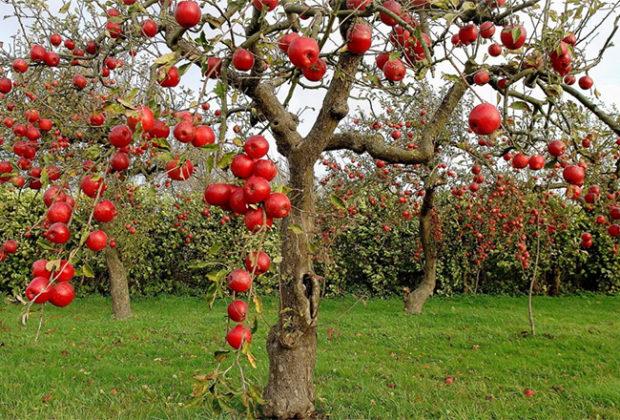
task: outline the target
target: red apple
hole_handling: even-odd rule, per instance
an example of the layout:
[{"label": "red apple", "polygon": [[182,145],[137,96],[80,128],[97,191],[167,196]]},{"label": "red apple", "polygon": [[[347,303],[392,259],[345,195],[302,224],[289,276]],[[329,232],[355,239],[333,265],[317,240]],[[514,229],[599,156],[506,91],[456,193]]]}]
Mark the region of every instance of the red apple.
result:
[{"label": "red apple", "polygon": [[230,346],[236,349],[240,349],[245,342],[250,343],[252,338],[250,329],[240,324],[230,330],[227,334],[226,339]]},{"label": "red apple", "polygon": [[241,293],[245,292],[249,290],[252,284],[252,278],[249,272],[242,269],[235,269],[228,275],[227,280],[228,284],[228,288],[237,293]]},{"label": "red apple", "polygon": [[102,230],[98,230],[90,233],[87,238],[86,242],[86,246],[90,249],[96,252],[103,250],[107,246],[107,242],[108,238],[106,233]]},{"label": "red apple", "polygon": [[299,68],[306,68],[318,60],[320,50],[317,41],[313,38],[301,36],[293,40],[292,41],[287,52],[289,58],[292,64]]},{"label": "red apple", "polygon": [[200,22],[201,18],[201,11],[200,7],[198,3],[192,0],[181,0],[177,5],[175,11],[175,18],[178,24],[182,27],[187,29],[192,27],[196,25]]},{"label": "red apple", "polygon": [[501,116],[496,107],[488,103],[478,104],[470,113],[469,118],[469,125],[473,132],[479,135],[487,135],[491,134],[501,127]]}]

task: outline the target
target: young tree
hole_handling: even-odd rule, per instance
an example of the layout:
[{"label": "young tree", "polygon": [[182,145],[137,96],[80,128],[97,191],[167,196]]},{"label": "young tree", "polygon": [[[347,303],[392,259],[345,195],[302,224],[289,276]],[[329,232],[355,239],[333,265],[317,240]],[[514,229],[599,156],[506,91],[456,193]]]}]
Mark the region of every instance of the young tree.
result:
[{"label": "young tree", "polygon": [[[581,5],[565,4],[561,12],[552,11],[550,1],[541,10],[540,1],[509,2],[494,0],[473,2],[336,0],[305,3],[264,0],[224,2],[210,1],[202,5],[192,0],[168,2],[126,0],[115,9],[94,1],[84,1],[89,13],[80,15],[85,27],[98,34],[93,42],[97,54],[76,61],[89,69],[89,78],[96,78],[117,61],[141,53],[151,61],[151,83],[128,108],[139,112],[143,131],[153,136],[140,104],[153,108],[167,97],[152,92],[156,81],[164,88],[175,87],[190,62],[200,68],[205,79],[201,91],[212,90],[221,103],[218,115],[220,147],[225,145],[229,119],[244,118],[244,133],[269,131],[288,166],[288,186],[292,207],[282,226],[282,252],[279,319],[268,334],[269,378],[264,393],[264,415],[284,418],[307,417],[315,411],[313,373],[316,359],[317,331],[321,281],[314,273],[311,244],[315,236],[316,190],[314,170],[324,151],[348,150],[393,164],[426,165],[436,157],[437,142],[472,82],[479,85],[489,83],[499,93],[501,108],[486,102],[475,106],[468,115],[471,132],[492,140],[502,132],[511,148],[525,148],[552,126],[570,132],[570,123],[562,120],[567,104],[560,99],[564,92],[591,111],[618,135],[618,123],[585,95],[570,87],[572,73],[585,73],[600,61],[610,45],[615,28],[596,56],[588,58],[581,42],[589,38],[588,30],[615,13],[615,5],[593,4],[584,18]],[[415,94],[419,80],[439,72],[449,85],[436,108],[428,110],[429,117],[416,138],[416,148],[409,149],[373,130],[356,130],[343,125],[353,101],[372,103],[381,97],[404,97],[404,93]],[[253,229],[270,224],[266,179],[245,181],[242,206]],[[167,171],[179,179],[187,178],[194,171],[190,159],[173,156]],[[223,186],[216,201],[211,183],[208,201],[230,209],[233,189]],[[252,337],[240,325],[234,347],[239,348]],[[32,62],[43,63],[47,55],[37,49],[31,57]],[[584,75],[579,82],[582,89],[590,89],[593,80]],[[83,89],[85,76],[74,74],[73,85]],[[1,92],[10,94],[11,79],[0,81]],[[106,22],[100,22],[97,7],[106,10]],[[255,142],[256,138],[245,143],[247,155]],[[227,166],[222,154],[216,152],[218,163]],[[180,132],[174,135],[181,142],[189,139]],[[191,115],[184,115],[188,126],[193,126]],[[125,145],[125,134],[113,146]],[[502,45],[491,42],[492,36],[500,37]],[[155,150],[166,149],[164,139]],[[285,200],[273,207],[287,207]],[[125,108],[116,117],[125,118]],[[63,66],[72,62],[63,58]],[[496,35],[496,25],[503,27]],[[430,207],[431,190],[426,207]]]}]

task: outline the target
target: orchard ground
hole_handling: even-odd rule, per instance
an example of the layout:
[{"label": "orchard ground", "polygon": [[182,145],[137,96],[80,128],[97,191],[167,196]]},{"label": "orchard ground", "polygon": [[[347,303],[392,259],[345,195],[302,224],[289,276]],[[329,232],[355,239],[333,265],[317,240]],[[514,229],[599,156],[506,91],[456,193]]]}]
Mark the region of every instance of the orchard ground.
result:
[{"label": "orchard ground", "polygon": [[[329,299],[322,302],[316,381],[319,411],[332,418],[602,418],[620,418],[620,297],[594,295],[556,298],[536,297],[534,301],[539,336],[529,337],[525,297],[464,297],[431,299],[422,316],[404,316],[400,299],[381,300]],[[135,318],[125,322],[111,322],[109,301],[101,297],[79,299],[65,309],[50,308],[38,342],[33,341],[38,324],[34,318],[25,329],[18,325],[20,307],[2,302],[0,313],[0,418],[146,418],[214,416],[203,406],[188,408],[194,375],[209,372],[215,362],[211,353],[222,346],[224,301],[210,311],[203,299],[168,297],[135,300]],[[253,351],[259,363],[253,374],[265,381],[267,359],[264,348],[267,325],[275,320],[276,301],[265,300],[265,319],[253,340]],[[536,393],[528,398],[522,392],[529,387]],[[447,376],[454,376],[453,384],[444,383]]]}]

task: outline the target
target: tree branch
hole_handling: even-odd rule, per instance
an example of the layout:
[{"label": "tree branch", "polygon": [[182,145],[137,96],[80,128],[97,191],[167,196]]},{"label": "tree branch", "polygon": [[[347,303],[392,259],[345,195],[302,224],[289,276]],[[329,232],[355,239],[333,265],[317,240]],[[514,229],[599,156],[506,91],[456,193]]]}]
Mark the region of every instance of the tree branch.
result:
[{"label": "tree branch", "polygon": [[579,102],[593,113],[612,130],[615,134],[620,136],[620,122],[613,119],[610,115],[605,112],[597,105],[577,90],[569,85],[563,84],[562,88],[572,96]]}]

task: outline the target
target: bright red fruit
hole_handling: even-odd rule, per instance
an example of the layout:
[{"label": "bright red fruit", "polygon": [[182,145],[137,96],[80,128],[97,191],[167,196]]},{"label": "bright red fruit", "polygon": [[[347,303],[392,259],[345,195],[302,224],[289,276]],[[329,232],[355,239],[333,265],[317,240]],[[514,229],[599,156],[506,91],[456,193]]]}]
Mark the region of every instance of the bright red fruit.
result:
[{"label": "bright red fruit", "polygon": [[277,174],[277,168],[275,164],[271,160],[267,159],[262,159],[254,161],[254,170],[253,175],[258,176],[264,178],[268,181],[273,180]]},{"label": "bright red fruit", "polygon": [[515,50],[521,48],[525,43],[527,33],[523,25],[506,25],[503,29],[500,35],[500,38],[505,47],[511,50]]},{"label": "bright red fruit", "polygon": [[254,159],[259,159],[266,155],[269,149],[269,144],[265,137],[261,135],[254,135],[247,139],[244,145],[244,150],[248,156]]},{"label": "bright red fruit", "polygon": [[372,27],[366,23],[354,23],[350,28],[348,32],[347,43],[347,48],[351,53],[356,54],[363,54],[370,49],[372,42]]},{"label": "bright red fruit", "polygon": [[[51,274],[51,278],[58,282],[68,282],[74,277],[75,273],[75,269],[73,265],[64,259],[60,261],[59,271],[55,271]],[[47,261],[43,260],[44,261],[47,263]],[[48,273],[48,277],[50,276]],[[34,274],[34,268],[33,271]]]},{"label": "bright red fruit", "polygon": [[155,36],[158,32],[159,29],[157,24],[154,20],[150,19],[146,19],[142,24],[142,33],[147,37],[151,38]]},{"label": "bright red fruit", "polygon": [[19,246],[18,242],[15,240],[10,239],[12,240],[7,240],[3,243],[2,250],[7,254],[12,254],[16,253]]},{"label": "bright red fruit", "polygon": [[488,51],[489,55],[493,57],[497,57],[501,55],[502,51],[502,47],[498,44],[496,43],[494,43],[489,46]]},{"label": "bright red fruit", "polygon": [[245,261],[245,266],[247,271],[256,275],[261,275],[268,271],[270,266],[271,260],[268,254],[262,251],[258,252],[251,252],[246,256]]},{"label": "bright red fruit", "polygon": [[251,232],[256,232],[260,230],[265,227],[271,227],[273,223],[272,219],[266,216],[265,212],[260,208],[256,209],[249,209],[245,214],[244,219],[244,223],[247,229]]},{"label": "bright red fruit", "polygon": [[246,292],[250,289],[252,282],[252,278],[249,272],[245,270],[241,269],[235,269],[228,275],[227,280],[228,284],[228,288],[235,292],[240,293]]},{"label": "bright red fruit", "polygon": [[555,157],[558,157],[565,153],[565,145],[562,141],[558,140],[554,140],[548,144],[548,150],[551,155]]},{"label": "bright red fruit", "polygon": [[476,41],[478,37],[478,27],[474,24],[467,24],[459,29],[459,39],[463,45],[468,45]]},{"label": "bright red fruit", "polygon": [[320,59],[307,67],[302,69],[304,77],[310,81],[314,81],[314,82],[322,80],[327,70],[327,64],[325,60]]},{"label": "bright red fruit", "polygon": [[79,90],[81,90],[85,88],[87,84],[87,79],[82,75],[78,74],[73,77],[73,85]]},{"label": "bright red fruit", "polygon": [[215,134],[213,130],[210,126],[206,125],[201,125],[195,128],[194,137],[192,141],[192,145],[196,147],[203,147],[207,145],[215,143]]},{"label": "bright red fruit", "polygon": [[8,94],[12,89],[13,84],[11,80],[7,78],[0,78],[0,93],[4,94]]},{"label": "bright red fruit", "polygon": [[101,186],[101,188],[101,192],[105,191],[106,187],[104,184],[102,187],[103,179],[100,177],[94,177],[89,175],[85,175],[80,183],[80,187],[83,193],[89,197],[95,198],[99,192]]},{"label": "bright red fruit", "polygon": [[262,202],[268,198],[271,191],[270,183],[265,179],[260,177],[254,176],[250,176],[246,181],[243,187],[244,194],[244,198],[246,203],[251,204]]},{"label": "bright red fruit", "polygon": [[53,223],[48,229],[45,234],[47,239],[51,242],[57,244],[63,244],[67,242],[70,238],[70,233],[69,229],[66,224],[62,223]]},{"label": "bright red fruit", "polygon": [[227,335],[226,339],[230,346],[236,349],[240,349],[244,342],[250,343],[252,338],[250,329],[240,324],[230,330]]},{"label": "bright red fruit", "polygon": [[473,80],[475,84],[481,86],[486,84],[489,82],[490,78],[488,71],[487,71],[483,69],[478,71],[474,74]]},{"label": "bright red fruit", "polygon": [[237,154],[233,159],[230,168],[233,174],[237,177],[243,179],[249,178],[253,174],[254,168],[254,160],[246,155],[244,154]]},{"label": "bright red fruit", "polygon": [[287,53],[291,63],[297,67],[302,69],[309,66],[318,60],[320,51],[318,43],[315,39],[308,37],[300,36],[291,42]]},{"label": "bright red fruit", "polygon": [[72,207],[64,202],[54,202],[49,208],[47,212],[47,220],[51,223],[62,223],[66,224],[70,221],[72,214]]},{"label": "bright red fruit", "polygon": [[86,242],[87,247],[92,250],[96,252],[103,250],[107,246],[107,242],[108,238],[106,233],[100,229],[96,231],[92,232],[88,235]]},{"label": "bright red fruit", "polygon": [[56,33],[55,33],[50,36],[50,42],[52,45],[57,47],[58,46],[62,43],[62,39],[60,34]]},{"label": "bright red fruit", "polygon": [[190,0],[183,0],[178,3],[175,10],[175,18],[178,24],[182,27],[187,29],[192,27],[196,25],[200,22],[201,16],[201,11],[200,7],[196,1]]},{"label": "bright red fruit", "polygon": [[208,204],[222,207],[227,205],[232,191],[230,184],[215,183],[207,186],[204,193],[204,199]]},{"label": "bright red fruit", "polygon": [[132,142],[132,138],[133,134],[129,126],[124,124],[115,126],[111,129],[108,135],[108,140],[110,144],[118,148],[121,148],[127,146]]},{"label": "bright red fruit", "polygon": [[372,4],[372,0],[347,0],[346,5],[347,9],[363,11],[367,9],[366,8]]},{"label": "bright red fruit", "polygon": [[165,169],[167,174],[170,179],[178,181],[184,181],[190,178],[194,172],[194,168],[192,163],[189,159],[185,159],[182,164],[180,163],[181,159],[179,157],[167,162]]},{"label": "bright red fruit", "polygon": [[269,197],[265,202],[265,211],[268,217],[273,218],[282,218],[287,217],[291,209],[291,204],[289,198],[285,194],[279,193],[272,193]]},{"label": "bright red fruit", "polygon": [[281,51],[285,53],[287,53],[291,43],[296,39],[300,37],[299,33],[294,32],[290,32],[290,33],[283,35],[278,41],[278,46]]},{"label": "bright red fruit", "polygon": [[111,157],[110,164],[111,168],[115,171],[120,172],[125,170],[129,167],[130,163],[129,155],[124,152],[118,151]]},{"label": "bright red fruit", "polygon": [[265,10],[271,11],[275,9],[276,8],[278,4],[278,0],[252,0],[252,3],[255,8],[260,11]]},{"label": "bright red fruit", "polygon": [[116,217],[117,211],[115,205],[111,201],[107,200],[101,201],[95,206],[93,216],[96,221],[103,223],[107,223],[112,221]]},{"label": "bright red fruit", "polygon": [[[383,2],[382,6],[397,16],[401,16],[402,7],[400,3],[394,0],[388,0]],[[395,26],[398,22],[393,17],[386,13],[380,13],[380,20],[385,24],[389,26]]]},{"label": "bright red fruit", "polygon": [[478,104],[470,113],[469,118],[469,125],[473,132],[479,135],[486,135],[491,134],[501,127],[501,116],[496,107],[488,103]]},{"label": "bright red fruit", "polygon": [[566,182],[572,185],[582,186],[584,182],[585,178],[585,170],[581,166],[575,165],[570,165],[563,169],[563,176]]},{"label": "bright red fruit", "polygon": [[237,214],[241,215],[247,213],[249,208],[245,200],[243,188],[234,186],[229,198],[228,202],[228,206],[230,210]]},{"label": "bright red fruit", "polygon": [[174,87],[178,85],[180,81],[180,74],[177,67],[173,66],[168,69],[163,79],[159,82],[160,86],[165,87]]},{"label": "bright red fruit", "polygon": [[191,143],[195,136],[195,128],[191,121],[185,121],[181,122],[174,127],[173,133],[174,137],[179,141],[183,143]]},{"label": "bright red fruit", "polygon": [[232,63],[234,68],[240,71],[247,71],[251,70],[254,65],[255,60],[253,54],[249,51],[242,48],[237,48],[233,54],[232,59]]},{"label": "bright red fruit", "polygon": [[246,302],[239,300],[235,300],[229,304],[227,310],[228,315],[231,320],[235,322],[241,322],[245,320],[248,308],[248,306]]},{"label": "bright red fruit", "polygon": [[382,69],[384,74],[387,79],[391,81],[396,82],[403,80],[406,74],[406,70],[405,66],[401,60],[397,58],[386,61]]},{"label": "bright red fruit", "polygon": [[51,289],[49,293],[49,302],[55,306],[60,307],[65,307],[73,301],[75,297],[75,292],[73,286],[67,282],[63,282],[54,285]]},{"label": "bright red fruit", "polygon": [[494,23],[490,21],[484,21],[480,26],[480,36],[483,38],[487,39],[492,38],[494,34],[496,29]]},{"label": "bright red fruit", "polygon": [[582,90],[586,90],[590,89],[593,85],[593,83],[594,83],[592,78],[586,75],[579,78],[578,82],[579,86]]},{"label": "bright red fruit", "polygon": [[46,268],[48,261],[44,259],[40,259],[33,262],[32,267],[32,276],[35,277],[44,277],[49,279],[51,275],[51,274]]},{"label": "bright red fruit", "polygon": [[28,300],[32,301],[33,300],[38,304],[43,304],[49,300],[50,291],[48,287],[49,286],[49,282],[48,278],[42,277],[36,277],[30,282],[25,291],[26,296]]},{"label": "bright red fruit", "polygon": [[532,170],[539,170],[543,168],[545,164],[545,160],[543,156],[539,155],[534,155],[530,157],[529,162],[529,168]]}]

